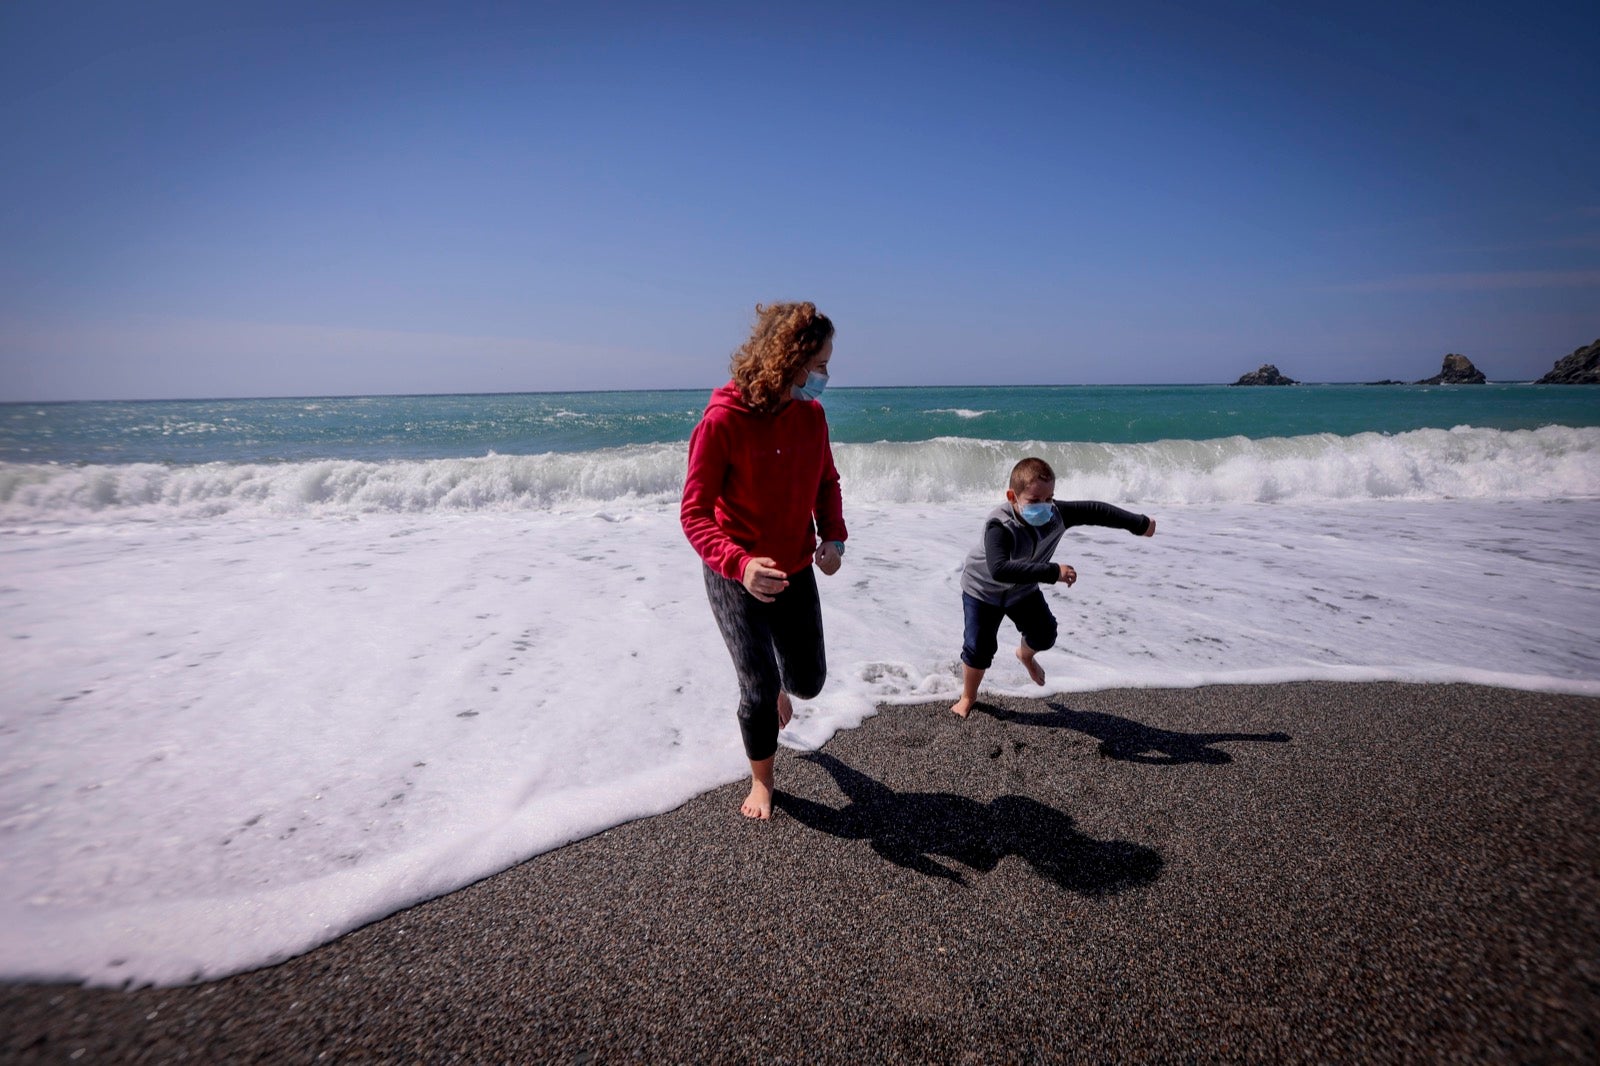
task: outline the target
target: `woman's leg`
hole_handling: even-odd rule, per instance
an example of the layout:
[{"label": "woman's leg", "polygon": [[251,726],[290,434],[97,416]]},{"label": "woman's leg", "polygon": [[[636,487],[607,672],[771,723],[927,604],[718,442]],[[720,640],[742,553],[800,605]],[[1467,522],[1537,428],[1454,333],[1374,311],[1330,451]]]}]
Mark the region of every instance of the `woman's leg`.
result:
[{"label": "woman's leg", "polygon": [[782,691],[809,700],[819,694],[825,682],[827,669],[820,603],[814,567],[809,566],[789,576],[789,585],[770,606],[772,637],[781,677]]},{"label": "woman's leg", "polygon": [[740,810],[748,817],[763,819],[771,817],[772,768],[779,728],[777,706],[781,690],[780,673],[774,647],[770,606],[750,596],[741,583],[725,578],[706,567],[704,577],[711,609],[732,658],[741,691],[738,718],[744,744],[752,769],[752,788]]}]

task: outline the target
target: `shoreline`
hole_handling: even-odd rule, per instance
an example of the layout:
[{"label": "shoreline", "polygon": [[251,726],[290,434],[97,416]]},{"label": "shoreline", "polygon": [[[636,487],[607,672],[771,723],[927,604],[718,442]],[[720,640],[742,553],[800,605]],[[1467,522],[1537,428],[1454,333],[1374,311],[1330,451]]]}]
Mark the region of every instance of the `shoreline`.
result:
[{"label": "shoreline", "polygon": [[0,1058],[60,1062],[82,1047],[89,1059],[380,1057],[607,1061],[639,1054],[658,1060],[909,1061],[1214,1057],[1225,1059],[1591,1058],[1600,1040],[1600,698],[1452,684],[1297,682],[1257,686],[1110,690],[1037,699],[993,697],[962,724],[940,703],[887,707],[809,756],[780,748],[776,818],[762,826],[737,815],[745,781],[710,791],[668,813],[618,826],[372,924],[287,962],[202,985],[126,991],[34,984],[0,985]]}]

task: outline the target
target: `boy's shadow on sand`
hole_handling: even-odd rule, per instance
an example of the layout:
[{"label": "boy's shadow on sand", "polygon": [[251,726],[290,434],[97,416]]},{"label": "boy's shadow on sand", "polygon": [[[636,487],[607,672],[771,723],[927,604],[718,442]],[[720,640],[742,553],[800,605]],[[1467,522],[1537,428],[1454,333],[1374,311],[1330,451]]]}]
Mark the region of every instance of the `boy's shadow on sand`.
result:
[{"label": "boy's shadow on sand", "polygon": [[1232,755],[1211,745],[1223,742],[1288,742],[1292,737],[1282,732],[1266,734],[1229,733],[1183,733],[1147,726],[1133,720],[1105,713],[1078,711],[1061,704],[1049,703],[1050,713],[1018,712],[983,704],[977,706],[999,720],[1022,725],[1072,729],[1100,740],[1099,754],[1110,759],[1156,765],[1173,765],[1189,763],[1224,764],[1232,761]]},{"label": "boy's shadow on sand", "polygon": [[808,827],[840,838],[867,840],[878,854],[904,868],[965,884],[964,877],[934,857],[942,857],[984,873],[992,871],[1005,856],[1014,854],[1026,860],[1037,873],[1067,890],[1088,895],[1110,894],[1151,882],[1159,875],[1164,862],[1154,849],[1128,842],[1095,840],[1078,831],[1068,815],[1024,796],[1003,795],[986,804],[948,793],[898,793],[823,752],[800,756],[825,768],[850,801],[844,808],[833,808],[782,791],[775,794],[775,805]]}]

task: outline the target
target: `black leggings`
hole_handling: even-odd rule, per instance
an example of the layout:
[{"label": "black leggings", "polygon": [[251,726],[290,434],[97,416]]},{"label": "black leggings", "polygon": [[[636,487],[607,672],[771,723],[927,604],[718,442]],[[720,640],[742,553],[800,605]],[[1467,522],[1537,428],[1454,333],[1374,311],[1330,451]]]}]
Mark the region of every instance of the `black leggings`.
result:
[{"label": "black leggings", "polygon": [[750,595],[741,582],[726,578],[706,567],[704,574],[709,603],[733,660],[741,691],[738,717],[747,755],[753,761],[765,760],[776,752],[778,731],[777,705],[780,689],[804,700],[818,695],[827,677],[821,614],[814,568],[809,566],[790,576],[788,587],[767,604]]}]

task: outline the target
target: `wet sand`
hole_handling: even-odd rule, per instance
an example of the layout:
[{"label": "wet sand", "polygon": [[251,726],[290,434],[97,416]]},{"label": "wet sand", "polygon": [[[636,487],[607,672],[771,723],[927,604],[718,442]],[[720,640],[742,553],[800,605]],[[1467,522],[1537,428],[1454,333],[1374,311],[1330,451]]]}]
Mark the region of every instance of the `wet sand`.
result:
[{"label": "wet sand", "polygon": [[1243,1061],[1595,1061],[1600,1041],[1600,700],[1465,686],[1309,683],[1185,690],[1119,690],[1039,700],[993,699],[961,723],[940,704],[891,708],[812,755],[779,752],[779,807],[770,825],[738,817],[743,784],[715,790],[668,814],[618,827],[376,923],[287,963],[200,986],[122,991],[34,985],[0,986],[0,1059],[19,1062],[344,1059],[572,1062],[1136,1061],[1181,1059]]}]

